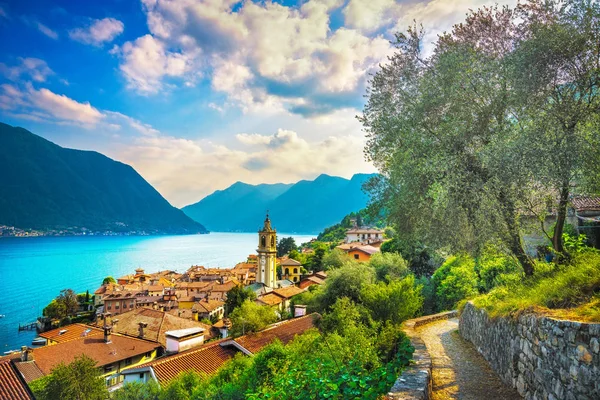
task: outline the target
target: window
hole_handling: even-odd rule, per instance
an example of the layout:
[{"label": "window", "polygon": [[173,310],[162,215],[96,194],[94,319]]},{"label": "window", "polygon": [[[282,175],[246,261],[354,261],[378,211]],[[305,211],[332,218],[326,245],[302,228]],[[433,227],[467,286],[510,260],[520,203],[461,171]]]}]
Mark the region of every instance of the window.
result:
[{"label": "window", "polygon": [[147,352],[145,356],[147,357],[151,357],[152,356],[152,352]]},{"label": "window", "polygon": [[294,268],[293,272],[294,270],[294,274],[297,274],[298,273],[298,269],[296,268]]},{"label": "window", "polygon": [[357,260],[359,259],[359,255],[358,254],[354,254],[354,259],[358,259]]},{"label": "window", "polygon": [[108,365],[104,367],[104,372],[107,373],[111,372],[113,369],[113,365],[111,364],[112,365]]},{"label": "window", "polygon": [[298,277],[293,277],[293,281],[296,282],[298,281]]},{"label": "window", "polygon": [[132,361],[132,360],[131,356],[129,359],[128,357],[125,361],[125,365],[127,366],[131,365]]},{"label": "window", "polygon": [[285,274],[288,275],[289,275],[289,268],[286,268],[285,270]]},{"label": "window", "polygon": [[266,238],[263,234],[261,237],[261,245],[262,247],[266,247]]},{"label": "window", "polygon": [[271,238],[271,247],[275,247],[275,238],[273,235]]},{"label": "window", "polygon": [[111,304],[108,304],[107,307],[108,310],[111,310],[112,306],[111,308]]},{"label": "window", "polygon": [[121,306],[117,303],[115,306],[115,309],[119,309],[120,307]]},{"label": "window", "polygon": [[139,376],[140,380],[143,380],[144,378],[144,373],[140,373]]}]

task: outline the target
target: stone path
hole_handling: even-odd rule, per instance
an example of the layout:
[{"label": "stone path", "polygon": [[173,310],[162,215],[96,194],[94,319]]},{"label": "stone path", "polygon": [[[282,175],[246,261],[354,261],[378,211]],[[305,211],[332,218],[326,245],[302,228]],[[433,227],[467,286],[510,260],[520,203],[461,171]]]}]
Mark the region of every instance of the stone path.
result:
[{"label": "stone path", "polygon": [[486,360],[479,354],[472,344],[461,337],[458,332],[458,319],[442,320],[425,325],[417,329],[419,335],[425,343],[432,359],[433,365],[433,400],[452,399],[479,400],[516,400],[521,398],[517,392],[505,385],[490,367]]}]

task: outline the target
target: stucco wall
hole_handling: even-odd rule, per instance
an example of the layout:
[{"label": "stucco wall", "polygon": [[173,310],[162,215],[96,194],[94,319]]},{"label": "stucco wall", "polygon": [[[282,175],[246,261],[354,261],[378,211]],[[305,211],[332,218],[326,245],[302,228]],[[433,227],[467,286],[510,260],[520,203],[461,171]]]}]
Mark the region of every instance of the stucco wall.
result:
[{"label": "stucco wall", "polygon": [[486,312],[468,303],[461,314],[459,327],[461,335],[466,339],[470,340],[506,384],[514,386],[525,399],[573,400],[600,399],[600,325],[558,320],[532,314],[525,314],[516,319],[507,317],[490,318]]}]

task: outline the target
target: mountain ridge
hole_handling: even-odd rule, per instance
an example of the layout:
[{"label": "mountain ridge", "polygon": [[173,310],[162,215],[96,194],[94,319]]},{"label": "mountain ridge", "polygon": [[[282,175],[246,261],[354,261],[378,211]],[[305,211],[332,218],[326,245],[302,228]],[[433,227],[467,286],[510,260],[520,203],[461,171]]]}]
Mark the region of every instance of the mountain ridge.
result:
[{"label": "mountain ridge", "polygon": [[25,129],[0,123],[0,181],[0,225],[14,226],[21,229],[56,230],[75,228],[96,231],[163,233],[207,233],[206,229],[173,206],[129,165],[112,159],[96,151],[70,149],[64,148]]},{"label": "mountain ridge", "polygon": [[239,232],[255,232],[264,218],[264,214],[268,209],[274,225],[279,232],[316,234],[326,227],[338,222],[349,213],[364,208],[368,201],[368,195],[362,191],[362,184],[377,174],[358,173],[348,179],[322,173],[313,180],[301,180],[292,184],[263,184],[253,185],[241,182],[237,182],[225,189],[216,191],[197,202],[181,208],[189,217],[204,224],[210,231]]}]

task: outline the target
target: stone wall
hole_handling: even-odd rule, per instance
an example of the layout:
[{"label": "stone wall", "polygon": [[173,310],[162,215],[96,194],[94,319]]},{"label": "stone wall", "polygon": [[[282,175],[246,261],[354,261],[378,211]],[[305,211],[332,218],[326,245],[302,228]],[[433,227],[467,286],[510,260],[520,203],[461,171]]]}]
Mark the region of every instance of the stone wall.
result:
[{"label": "stone wall", "polygon": [[391,389],[386,398],[392,400],[427,400],[431,399],[431,383],[432,361],[425,344],[415,331],[418,327],[438,320],[453,318],[457,316],[457,311],[451,311],[408,320],[403,323],[403,330],[407,335],[415,349],[413,356],[411,365],[407,367],[399,377]]},{"label": "stone wall", "polygon": [[516,388],[523,398],[539,400],[543,399],[553,400],[564,399],[571,400],[600,399],[600,325],[558,320],[532,314],[526,314],[515,319],[506,317],[490,318],[485,311],[476,307],[471,303],[467,303],[460,317],[459,329],[462,337],[472,342],[505,383]]}]

